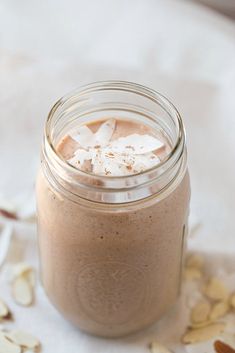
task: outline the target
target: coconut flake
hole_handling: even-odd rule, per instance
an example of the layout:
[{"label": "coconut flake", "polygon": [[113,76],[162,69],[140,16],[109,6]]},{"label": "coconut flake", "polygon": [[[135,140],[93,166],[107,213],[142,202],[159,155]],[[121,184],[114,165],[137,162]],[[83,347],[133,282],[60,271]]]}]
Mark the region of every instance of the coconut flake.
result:
[{"label": "coconut flake", "polygon": [[159,163],[160,161],[158,157],[152,153],[144,155],[133,155],[113,153],[107,153],[106,150],[99,150],[94,155],[91,162],[93,167],[93,173],[101,175],[113,175],[118,176],[135,174],[150,168]]},{"label": "coconut flake", "polygon": [[110,141],[116,126],[116,120],[114,119],[110,119],[106,121],[101,125],[96,133],[94,133],[87,127],[89,126],[84,125],[78,128],[74,134],[70,134],[71,137],[80,144],[80,146],[86,149],[87,148],[94,147],[98,145],[100,146],[104,146],[105,145]]},{"label": "coconut flake", "polygon": [[139,155],[135,156],[135,161],[133,165],[133,169],[135,173],[137,173],[151,168],[160,162],[160,160],[157,156],[152,153],[148,153],[150,154],[143,155]]},{"label": "coconut flake", "polygon": [[163,147],[164,144],[161,141],[150,135],[148,135],[132,134],[125,137],[121,137],[111,142],[110,145],[111,149],[116,152],[121,153],[131,153],[136,155],[140,154],[144,154],[155,151]]},{"label": "coconut flake", "polygon": [[103,161],[101,156],[97,157],[96,161],[93,166],[93,173],[100,175],[110,175],[121,176],[126,174],[123,166],[119,164],[114,160],[108,159],[103,159]]},{"label": "coconut flake", "polygon": [[114,119],[109,119],[103,123],[95,134],[95,138],[97,143],[97,145],[103,146],[107,144],[111,139],[116,126],[116,120]]},{"label": "coconut flake", "polygon": [[95,137],[91,130],[85,125],[83,125],[77,129],[75,133],[69,135],[73,138],[73,139],[79,143],[81,147],[85,148],[92,147],[95,145]]},{"label": "coconut flake", "polygon": [[67,161],[69,162],[69,163],[78,168],[81,168],[85,161],[90,160],[92,159],[93,155],[94,154],[90,151],[88,151],[79,148],[75,153],[73,157]]}]

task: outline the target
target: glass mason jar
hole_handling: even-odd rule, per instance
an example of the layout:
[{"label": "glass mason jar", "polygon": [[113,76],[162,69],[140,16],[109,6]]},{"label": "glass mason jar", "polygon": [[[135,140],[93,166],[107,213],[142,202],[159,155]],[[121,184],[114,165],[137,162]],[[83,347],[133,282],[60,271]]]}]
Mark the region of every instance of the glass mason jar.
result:
[{"label": "glass mason jar", "polygon": [[[150,89],[137,84],[119,81],[108,81],[91,84],[76,90],[58,101],[51,110],[46,123],[42,148],[41,166],[37,180],[38,233],[41,265],[41,276],[43,285],[50,300],[66,318],[83,330],[92,334],[109,337],[121,336],[141,329],[158,319],[170,308],[177,298],[180,287],[190,195],[189,176],[188,177],[184,127],[178,111],[165,97]],[[57,152],[56,147],[58,143],[74,126],[106,118],[113,117],[131,120],[144,124],[161,133],[171,146],[171,151],[161,163],[139,174],[117,177],[96,175],[76,169],[64,160]]]}]

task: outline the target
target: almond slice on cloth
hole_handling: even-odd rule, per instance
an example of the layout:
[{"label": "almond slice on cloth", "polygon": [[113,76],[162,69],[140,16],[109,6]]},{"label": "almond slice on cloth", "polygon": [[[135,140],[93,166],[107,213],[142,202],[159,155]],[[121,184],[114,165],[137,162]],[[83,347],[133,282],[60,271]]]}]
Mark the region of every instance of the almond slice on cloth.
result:
[{"label": "almond slice on cloth", "polygon": [[201,270],[197,269],[198,268],[188,267],[190,268],[185,268],[184,271],[184,278],[187,282],[188,281],[198,280],[202,278],[202,274]]},{"label": "almond slice on cloth", "polygon": [[214,322],[210,320],[207,320],[202,322],[196,323],[190,323],[189,328],[192,329],[196,329],[203,328],[210,325],[214,323]]},{"label": "almond slice on cloth", "polygon": [[15,202],[14,202],[7,197],[1,194],[0,195],[0,217],[1,215],[3,216],[10,219],[17,219],[17,208]]},{"label": "almond slice on cloth", "polygon": [[10,245],[13,232],[13,228],[11,224],[8,224],[4,226],[0,226],[0,267],[3,265],[6,259]]},{"label": "almond slice on cloth", "polygon": [[4,332],[1,331],[0,334],[0,353],[20,353],[22,352],[22,348],[14,343],[8,340],[4,333]]},{"label": "almond slice on cloth", "polygon": [[213,342],[210,340],[208,341],[198,342],[194,344],[188,344],[184,346],[185,350],[179,351],[179,353],[215,353],[213,346]]},{"label": "almond slice on cloth", "polygon": [[209,316],[210,320],[214,321],[226,315],[229,311],[229,306],[228,302],[222,302],[215,303],[212,308],[211,312]]},{"label": "almond slice on cloth", "polygon": [[219,340],[216,340],[214,343],[214,348],[216,353],[235,353],[235,348],[233,348],[229,345]]},{"label": "almond slice on cloth", "polygon": [[31,285],[27,279],[25,277],[21,276],[15,279],[12,284],[12,290],[13,296],[17,304],[24,306],[29,306],[32,304],[33,300],[33,289]]},{"label": "almond slice on cloth", "polygon": [[[185,347],[186,352],[189,353],[235,353],[235,351],[225,350],[225,346],[231,347],[235,347],[234,342],[234,338],[230,339],[227,341],[224,337],[224,332],[217,340],[213,339],[203,342],[192,344],[187,344]],[[216,347],[219,351],[215,350],[215,342],[219,342],[217,341],[221,342],[221,346],[220,348],[220,344]]]},{"label": "almond slice on cloth", "polygon": [[35,349],[39,347],[40,345],[40,344],[39,340],[30,334],[24,331],[20,330],[14,330],[9,333],[7,333],[7,338],[14,343],[23,347],[23,348],[30,349]]},{"label": "almond slice on cloth", "polygon": [[201,323],[207,321],[211,310],[211,305],[208,301],[204,300],[200,300],[193,308],[191,312],[191,322],[197,324],[197,323]]},{"label": "almond slice on cloth", "polygon": [[192,344],[194,343],[206,341],[211,339],[214,337],[218,336],[222,333],[224,332],[226,325],[222,323],[215,323],[208,326],[202,328],[194,329],[190,329],[182,338],[182,342],[186,344]]},{"label": "almond slice on cloth", "polygon": [[228,299],[229,294],[228,290],[225,286],[223,282],[219,279],[215,277],[214,277],[210,279],[206,287],[205,288],[205,294],[209,299],[216,300],[221,300],[223,301]]},{"label": "almond slice on cloth", "polygon": [[24,262],[20,262],[15,265],[14,264],[13,273],[14,277],[16,277],[27,274],[28,272],[33,271],[33,268],[28,263]]},{"label": "almond slice on cloth", "polygon": [[171,351],[161,344],[155,341],[151,343],[150,346],[150,352],[153,353],[171,353]]},{"label": "almond slice on cloth", "polygon": [[17,214],[12,212],[8,211],[5,209],[0,208],[0,216],[4,216],[2,217],[10,219],[12,220],[16,220],[18,219]]},{"label": "almond slice on cloth", "polygon": [[35,272],[32,266],[25,262],[21,262],[13,266],[12,273],[13,280],[17,278],[18,277],[23,277],[28,280],[28,281],[31,285],[33,288],[35,285],[36,280],[35,276]]},{"label": "almond slice on cloth", "polygon": [[8,315],[9,311],[9,310],[6,304],[0,299],[0,319],[6,317]]},{"label": "almond slice on cloth", "polygon": [[195,268],[200,270],[202,269],[204,265],[204,261],[203,257],[197,254],[193,254],[189,256],[186,261],[186,267]]},{"label": "almond slice on cloth", "polygon": [[24,193],[16,195],[12,201],[8,201],[1,199],[1,195],[0,198],[0,216],[14,220],[21,220],[27,222],[34,222],[36,219],[36,203],[35,196],[33,190],[28,195]]},{"label": "almond slice on cloth", "polygon": [[3,320],[11,320],[12,318],[12,314],[8,307],[5,303],[5,302],[0,299],[0,321]]}]

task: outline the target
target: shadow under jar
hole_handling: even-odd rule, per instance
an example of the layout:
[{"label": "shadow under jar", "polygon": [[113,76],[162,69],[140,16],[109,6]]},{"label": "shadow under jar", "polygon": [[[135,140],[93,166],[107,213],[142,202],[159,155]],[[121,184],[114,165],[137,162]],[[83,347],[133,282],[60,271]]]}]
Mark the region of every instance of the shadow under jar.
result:
[{"label": "shadow under jar", "polygon": [[[66,318],[86,332],[104,337],[115,337],[128,334],[146,327],[161,317],[172,305],[179,294],[186,233],[190,194],[189,178],[186,157],[185,134],[181,117],[173,105],[163,96],[149,88],[133,83],[118,81],[108,81],[90,84],[75,91],[58,101],[52,109],[46,123],[42,149],[41,167],[36,182],[38,218],[38,232],[41,266],[41,276],[43,285],[50,300]],[[102,176],[79,170],[68,163],[58,152],[57,147],[62,138],[78,125],[87,124],[111,117],[131,121],[144,125],[162,136],[170,148],[169,152],[163,161],[150,169],[129,176]]]}]

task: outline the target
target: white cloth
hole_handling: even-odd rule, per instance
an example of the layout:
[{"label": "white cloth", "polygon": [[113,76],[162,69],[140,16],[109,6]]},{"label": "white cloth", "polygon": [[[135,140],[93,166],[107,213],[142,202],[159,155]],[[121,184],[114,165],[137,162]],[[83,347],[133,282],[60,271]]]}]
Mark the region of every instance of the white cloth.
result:
[{"label": "white cloth", "polygon": [[[75,87],[95,80],[118,79],[134,81],[148,85],[168,96],[181,112],[187,129],[189,162],[192,184],[192,223],[201,224],[197,234],[188,241],[190,248],[205,252],[208,258],[219,259],[235,272],[235,261],[232,256],[235,248],[234,229],[235,196],[235,138],[234,98],[235,80],[235,23],[188,1],[165,0],[159,1],[134,0],[66,1],[49,0],[46,7],[42,2],[30,1],[2,0],[0,6],[0,149],[0,196],[12,199],[26,197],[33,192],[35,174],[39,160],[39,153],[44,121],[52,104],[58,98]],[[45,297],[42,288],[38,285],[36,305],[28,309],[18,307],[12,302],[9,286],[3,273],[0,278],[1,296],[9,303],[15,315],[15,322],[8,327],[19,327],[30,331],[40,338],[45,353],[81,352],[86,353],[141,353],[148,352],[147,344],[154,338],[162,341],[179,352],[185,351],[177,343],[187,320],[180,304],[159,323],[144,332],[118,340],[103,340],[83,334],[62,319]],[[36,232],[34,225],[16,224],[9,262],[27,260],[37,266]]]}]

